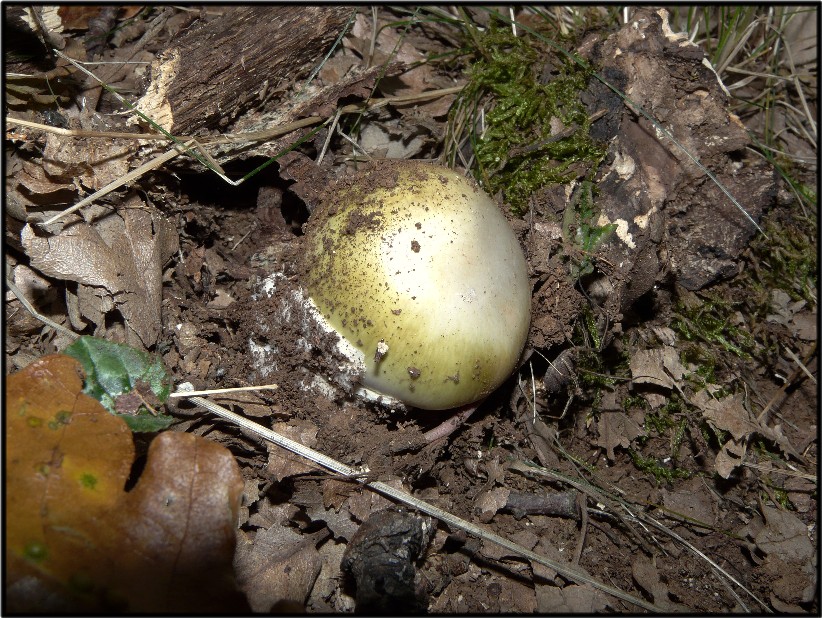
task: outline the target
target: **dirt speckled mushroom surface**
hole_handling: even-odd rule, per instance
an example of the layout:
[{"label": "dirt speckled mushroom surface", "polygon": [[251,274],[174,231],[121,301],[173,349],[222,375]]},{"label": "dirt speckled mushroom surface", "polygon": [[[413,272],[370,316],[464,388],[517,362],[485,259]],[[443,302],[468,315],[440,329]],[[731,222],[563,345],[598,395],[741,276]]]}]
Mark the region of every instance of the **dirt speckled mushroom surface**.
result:
[{"label": "dirt speckled mushroom surface", "polygon": [[425,163],[390,160],[376,162],[334,186],[307,225],[302,270],[305,289],[329,324],[361,353],[364,369],[360,380],[365,387],[422,409],[447,409],[480,400],[499,386],[513,371],[524,346],[529,327],[531,294],[526,263],[516,237],[498,207],[482,190],[453,170]]}]

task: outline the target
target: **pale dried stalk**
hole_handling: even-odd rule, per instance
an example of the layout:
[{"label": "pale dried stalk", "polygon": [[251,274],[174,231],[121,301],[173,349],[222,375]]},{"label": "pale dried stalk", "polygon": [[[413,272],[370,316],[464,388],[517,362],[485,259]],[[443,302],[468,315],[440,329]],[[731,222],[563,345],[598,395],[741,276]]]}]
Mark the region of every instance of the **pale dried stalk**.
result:
[{"label": "pale dried stalk", "polygon": [[205,395],[224,394],[238,392],[264,390],[276,390],[280,387],[276,384],[268,384],[270,385],[265,385],[242,387],[237,387],[217,389],[211,389],[196,391],[180,391],[169,394],[169,398],[189,397],[201,395]]},{"label": "pale dried stalk", "polygon": [[193,144],[195,140],[191,140],[180,146],[176,144],[170,150],[156,158],[110,183],[101,189],[72,206],[47,220],[42,225],[49,225],[91,203],[95,200],[132,181],[149,171],[156,168],[185,151]]},{"label": "pale dried stalk", "polygon": [[39,321],[55,330],[75,339],[80,336],[67,328],[45,316],[39,313],[26,298],[21,291],[10,279],[6,278],[5,282],[7,287],[15,296],[29,313]]},{"label": "pale dried stalk", "polygon": [[367,480],[367,469],[359,469],[348,466],[313,449],[308,448],[269,429],[201,397],[191,397],[190,401],[235,424],[275,444],[307,459],[323,467],[379,493],[418,510],[441,521],[450,527],[459,529],[500,546],[513,553],[543,565],[556,571],[564,577],[580,584],[586,584],[622,600],[652,612],[661,612],[659,607],[642,599],[603,583],[565,564],[561,564],[514,543],[496,534],[481,528],[452,514],[382,482]]},{"label": "pale dried stalk", "polygon": [[[330,122],[336,115],[370,111],[389,105],[400,105],[411,104],[458,93],[463,87],[459,86],[416,94],[368,100],[362,103],[345,105],[329,118],[317,116],[305,118],[267,130],[236,134],[231,134],[203,140],[190,139],[182,144],[176,144],[168,151],[102,188],[74,205],[45,221],[41,225],[49,225],[74,212],[176,157],[195,148],[215,167],[211,170],[230,185],[239,186],[245,180],[234,181],[228,178],[222,171],[219,166],[202,147],[208,145],[269,140],[309,126]],[[8,123],[34,128],[60,135],[79,137],[89,137],[122,138],[138,140],[170,140],[173,138],[160,134],[120,133],[116,132],[104,133],[70,130],[44,125],[10,117],[6,117]]]}]

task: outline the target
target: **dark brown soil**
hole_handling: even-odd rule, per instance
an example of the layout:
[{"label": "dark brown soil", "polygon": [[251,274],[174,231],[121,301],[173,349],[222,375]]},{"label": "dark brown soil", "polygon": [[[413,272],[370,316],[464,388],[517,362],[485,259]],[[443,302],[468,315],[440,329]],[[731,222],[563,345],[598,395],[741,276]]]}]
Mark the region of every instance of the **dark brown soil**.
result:
[{"label": "dark brown soil", "polygon": [[[352,466],[367,465],[372,478],[391,483],[539,553],[569,562],[605,583],[657,604],[661,610],[700,613],[766,609],[716,570],[720,567],[774,611],[818,613],[815,559],[802,553],[817,546],[818,374],[814,304],[792,302],[782,318],[751,312],[751,275],[773,267],[748,243],[756,234],[713,186],[658,144],[652,128],[626,111],[622,121],[609,117],[620,155],[636,160],[636,177],[615,182],[613,158],[601,175],[602,206],[610,221],[627,220],[631,249],[620,232],[596,250],[593,273],[574,279],[569,268],[576,250],[561,230],[566,194],[554,187],[535,196],[525,217],[508,216],[528,262],[533,289],[531,325],[521,367],[450,437],[428,444],[422,436],[449,415],[360,401],[349,394],[356,376],[342,375],[335,337],[310,325],[300,311],[304,227],[320,202],[330,209],[359,163],[346,140],[334,139],[322,165],[311,163],[323,146],[324,134],[236,189],[180,161],[139,180],[141,196],[177,225],[180,249],[162,268],[162,326],[153,345],[177,383],[190,382],[198,389],[277,384],[277,390],[215,399],[266,426],[278,423],[313,448]],[[336,479],[178,399],[167,407],[180,421],[171,430],[191,431],[227,445],[242,467],[247,489],[239,529],[246,539],[283,526],[301,534],[319,568],[294,607],[311,612],[352,611],[356,594],[352,577],[341,572],[342,553],[363,521],[391,504],[353,482]],[[415,598],[434,613],[634,612],[636,608],[441,524],[416,562]],[[742,153],[745,144],[699,150],[758,222],[774,233],[801,218],[801,208],[769,168]],[[725,336],[735,327],[768,344],[761,355],[735,355],[715,339],[686,338],[677,326],[697,303],[734,307]],[[7,372],[66,345],[30,316],[9,293],[5,313]],[[730,404],[730,395],[762,425],[736,441],[744,457],[724,477],[718,462],[729,455],[732,431],[713,400]],[[50,276],[36,303],[41,312],[70,326],[64,292],[78,284]],[[664,96],[671,102],[691,97],[691,76],[684,52],[665,49],[677,68]],[[629,33],[581,52],[602,59],[612,44],[646,58],[634,65],[639,73],[658,69],[652,49],[632,49]],[[19,238],[23,222],[11,212],[6,218],[7,268],[31,264]],[[126,341],[120,312],[113,310],[98,325],[87,315],[85,333]],[[7,162],[43,165],[38,144],[32,139],[6,151]],[[576,518],[556,515],[540,499],[571,491]],[[398,122],[400,138],[410,140],[409,118],[394,109],[362,122]],[[688,145],[727,129],[727,114],[693,130]],[[9,176],[10,199],[31,209],[31,192]],[[263,160],[254,155],[232,163],[231,177],[244,175]],[[443,49],[444,40],[414,32],[428,48]],[[801,522],[805,536],[788,538],[789,523]],[[118,208],[126,193],[109,195],[107,208]],[[723,387],[703,400],[707,383]],[[425,120],[442,131],[443,115]],[[679,110],[662,120],[674,128]],[[664,88],[657,73],[648,90]],[[605,95],[591,92],[596,108]],[[633,223],[647,213],[649,225]]]}]

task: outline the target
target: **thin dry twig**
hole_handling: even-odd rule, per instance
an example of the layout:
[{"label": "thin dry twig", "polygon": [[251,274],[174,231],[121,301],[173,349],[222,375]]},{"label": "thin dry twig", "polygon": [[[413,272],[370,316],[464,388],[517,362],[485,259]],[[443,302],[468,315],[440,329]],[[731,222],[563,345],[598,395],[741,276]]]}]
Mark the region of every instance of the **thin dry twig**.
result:
[{"label": "thin dry twig", "polygon": [[578,583],[588,584],[595,588],[622,600],[652,612],[660,612],[660,607],[609,585],[603,583],[565,564],[561,564],[514,543],[494,533],[490,532],[437,507],[382,482],[368,480],[367,476],[368,470],[350,467],[313,449],[304,446],[223,407],[200,397],[191,397],[190,401],[225,419],[323,467],[379,493],[416,509],[445,523],[450,527],[460,529],[468,533],[498,545],[518,555],[553,569],[565,577]]},{"label": "thin dry twig", "polygon": [[[763,607],[766,612],[771,613],[770,609],[763,601],[736,579],[697,548],[655,519],[649,516],[642,508],[632,509],[623,497],[609,496],[606,491],[585,482],[581,482],[554,471],[533,464],[521,462],[514,462],[508,468],[528,474],[537,474],[560,480],[586,493],[608,508],[610,513],[624,520],[630,520],[644,529],[650,534],[646,524],[650,525],[667,534],[697,556],[703,559],[721,576],[720,581],[727,585],[728,581],[737,586]],[[727,586],[731,593],[741,606],[746,607],[733,588]],[[617,504],[625,511],[625,516],[620,514]],[[616,491],[622,492],[618,487],[610,486]]]},{"label": "thin dry twig", "polygon": [[217,389],[211,389],[196,391],[180,391],[169,394],[169,397],[173,398],[186,397],[205,395],[223,394],[227,393],[248,391],[267,390],[276,390],[280,387],[276,384],[271,384],[267,385],[263,385],[243,387],[237,387]]},{"label": "thin dry twig", "polygon": [[27,299],[22,292],[13,282],[6,278],[6,286],[15,296],[32,316],[51,328],[68,336],[75,339],[80,336],[62,325],[39,313]]},{"label": "thin dry twig", "polygon": [[817,380],[814,375],[810,372],[806,366],[793,351],[789,348],[785,347],[785,351],[813,383],[817,385]]},{"label": "thin dry twig", "polygon": [[[271,140],[301,128],[328,122],[340,114],[346,114],[371,111],[390,105],[402,105],[411,104],[458,93],[463,87],[459,86],[410,95],[373,99],[360,103],[343,106],[330,118],[315,116],[305,118],[267,130],[236,134],[231,134],[205,139],[200,142],[193,138],[181,144],[177,143],[168,151],[102,188],[79,202],[55,215],[41,224],[45,226],[53,223],[87,205],[178,156],[197,148],[213,166],[212,171],[232,186],[239,186],[246,178],[235,181],[228,178],[214,161],[202,148],[207,145]],[[77,132],[7,117],[7,122],[68,136],[81,136]],[[108,133],[99,135],[139,140],[170,140],[174,137],[153,134],[124,133]],[[92,132],[82,131],[82,137],[96,137]]]}]

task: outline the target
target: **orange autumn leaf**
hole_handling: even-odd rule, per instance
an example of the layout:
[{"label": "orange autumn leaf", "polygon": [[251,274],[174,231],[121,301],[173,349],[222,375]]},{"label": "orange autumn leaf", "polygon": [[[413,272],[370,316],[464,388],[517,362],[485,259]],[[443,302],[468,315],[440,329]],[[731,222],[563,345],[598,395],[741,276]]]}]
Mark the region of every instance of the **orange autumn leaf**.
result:
[{"label": "orange autumn leaf", "polygon": [[[88,562],[100,551],[94,524],[109,513],[121,494],[134,457],[134,448],[130,432],[122,421],[105,412],[97,401],[82,393],[82,376],[79,363],[69,357],[48,355],[8,378],[6,397],[6,474],[7,484],[6,553],[12,568],[18,561],[51,578],[66,581],[79,574],[75,565]],[[106,568],[98,561],[98,568]]]},{"label": "orange autumn leaf", "polygon": [[102,611],[120,609],[142,612],[244,610],[244,602],[234,588],[232,566],[237,515],[243,484],[236,462],[225,448],[194,435],[170,432],[161,434],[151,443],[144,472],[132,492],[123,491],[135,456],[132,436],[124,421],[108,413],[97,401],[82,393],[81,365],[71,357],[51,354],[8,377],[5,408],[7,440],[6,585],[8,609],[15,611]]}]

